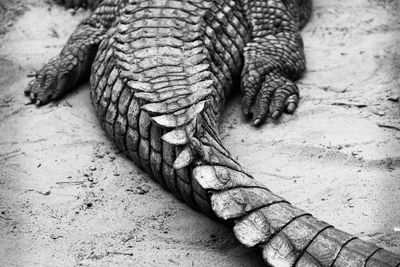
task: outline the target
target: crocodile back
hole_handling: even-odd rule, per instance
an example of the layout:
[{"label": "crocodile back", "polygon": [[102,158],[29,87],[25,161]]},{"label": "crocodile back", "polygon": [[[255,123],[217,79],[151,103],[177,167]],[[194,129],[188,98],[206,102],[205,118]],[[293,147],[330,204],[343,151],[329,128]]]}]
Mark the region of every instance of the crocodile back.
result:
[{"label": "crocodile back", "polygon": [[239,76],[242,66],[242,52],[249,37],[239,4],[232,1],[193,1],[155,0],[153,1],[132,1],[125,6],[119,19],[101,44],[93,65],[91,79],[91,97],[102,126],[110,137],[116,141],[118,147],[155,178],[162,185],[194,207],[212,214],[208,197],[192,178],[190,165],[174,169],[174,165],[178,157],[187,147],[190,137],[199,133],[200,128],[207,128],[209,141],[220,144],[216,130],[219,113],[235,79]]}]

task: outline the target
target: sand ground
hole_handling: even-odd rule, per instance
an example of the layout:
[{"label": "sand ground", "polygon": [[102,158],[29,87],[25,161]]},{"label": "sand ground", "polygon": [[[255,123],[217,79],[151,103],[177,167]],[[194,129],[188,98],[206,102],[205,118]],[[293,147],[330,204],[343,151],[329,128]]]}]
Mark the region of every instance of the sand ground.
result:
[{"label": "sand ground", "polygon": [[[78,22],[89,14],[85,9],[76,12],[35,0],[13,1],[0,0],[1,27],[0,58],[0,266],[127,266],[257,266],[262,263],[257,250],[243,248],[234,238],[229,229],[192,210],[162,189],[117,150],[101,129],[90,104],[88,84],[82,86],[59,102],[39,108],[27,104],[23,91],[30,79],[26,76],[38,69],[50,58],[58,53]],[[398,75],[400,68],[400,33],[399,4],[390,0],[336,0],[315,0],[314,15],[303,33],[308,63],[308,71],[299,83],[302,95],[300,107],[294,116],[286,116],[278,123],[270,122],[259,129],[252,128],[240,115],[240,97],[235,97],[229,102],[221,120],[220,129],[223,141],[230,150],[255,177],[295,204],[342,229],[374,242],[396,253],[400,253],[400,80]]]}]

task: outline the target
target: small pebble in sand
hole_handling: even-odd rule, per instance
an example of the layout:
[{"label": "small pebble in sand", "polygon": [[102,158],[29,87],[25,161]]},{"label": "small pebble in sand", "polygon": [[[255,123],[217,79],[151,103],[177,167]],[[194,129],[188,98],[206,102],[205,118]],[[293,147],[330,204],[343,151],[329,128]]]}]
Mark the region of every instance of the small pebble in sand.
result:
[{"label": "small pebble in sand", "polygon": [[149,192],[149,189],[141,187],[142,186],[137,186],[136,191],[136,193],[141,195],[145,194]]},{"label": "small pebble in sand", "polygon": [[50,190],[44,191],[39,191],[37,190],[36,192],[43,195],[47,196],[50,195],[51,191]]}]

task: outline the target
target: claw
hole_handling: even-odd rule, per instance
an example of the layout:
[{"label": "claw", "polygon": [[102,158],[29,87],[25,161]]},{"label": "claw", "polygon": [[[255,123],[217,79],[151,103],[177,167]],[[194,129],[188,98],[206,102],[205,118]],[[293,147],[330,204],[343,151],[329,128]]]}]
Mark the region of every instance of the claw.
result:
[{"label": "claw", "polygon": [[286,102],[286,109],[285,111],[289,114],[293,114],[296,109],[298,104],[299,98],[297,95],[290,95]]},{"label": "claw", "polygon": [[272,115],[271,114],[272,119],[276,120],[277,119],[281,116],[281,112],[277,110],[275,111],[274,111]]},{"label": "claw", "polygon": [[259,119],[257,119],[253,121],[253,126],[257,127],[261,124],[261,120]]},{"label": "claw", "polygon": [[290,114],[294,112],[296,108],[296,104],[292,103],[289,103],[286,109],[286,111]]}]

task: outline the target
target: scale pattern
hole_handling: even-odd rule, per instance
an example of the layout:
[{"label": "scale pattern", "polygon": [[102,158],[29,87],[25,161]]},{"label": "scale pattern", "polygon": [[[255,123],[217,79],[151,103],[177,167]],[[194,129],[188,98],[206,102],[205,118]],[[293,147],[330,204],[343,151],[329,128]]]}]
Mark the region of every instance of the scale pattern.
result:
[{"label": "scale pattern", "polygon": [[118,147],[164,187],[193,207],[230,224],[238,240],[247,247],[260,246],[265,263],[274,266],[399,266],[400,257],[339,230],[304,211],[291,205],[288,201],[272,193],[268,188],[251,177],[223,146],[217,132],[217,124],[220,111],[236,84],[240,83],[243,95],[242,112],[252,118],[252,123],[258,127],[268,115],[276,120],[283,112],[294,113],[299,101],[299,90],[295,82],[305,70],[303,43],[299,31],[309,18],[311,10],[311,0],[217,0],[211,1],[185,0],[63,0],[67,7],[89,6],[94,9],[92,16],[81,23],[68,41],[60,55],[39,70],[25,92],[36,105],[43,105],[69,91],[90,72],[91,98],[102,126]]}]

